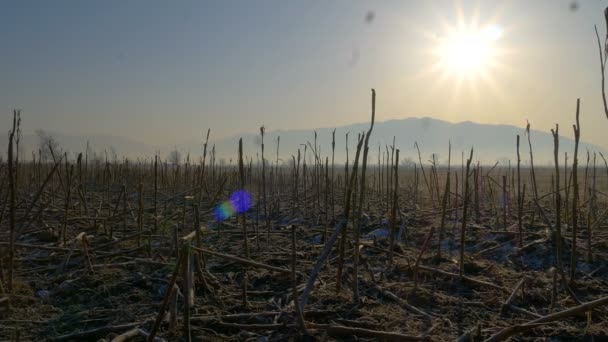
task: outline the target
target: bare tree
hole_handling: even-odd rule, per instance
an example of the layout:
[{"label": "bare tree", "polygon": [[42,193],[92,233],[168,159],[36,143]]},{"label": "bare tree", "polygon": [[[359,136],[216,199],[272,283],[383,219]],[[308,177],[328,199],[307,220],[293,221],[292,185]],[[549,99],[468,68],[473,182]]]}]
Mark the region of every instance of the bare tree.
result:
[{"label": "bare tree", "polygon": [[59,144],[55,137],[49,133],[39,128],[36,132],[39,142],[38,144],[40,152],[41,159],[45,162],[52,160],[52,154],[58,155],[62,155],[63,153],[62,149]]},{"label": "bare tree", "polygon": [[409,168],[413,168],[416,163],[412,157],[407,156],[401,160],[400,165],[402,167]]},{"label": "bare tree", "polygon": [[180,151],[175,148],[169,153],[168,157],[168,161],[170,164],[175,166],[180,164],[181,162],[182,156]]},{"label": "bare tree", "polygon": [[116,164],[118,161],[118,153],[116,148],[112,145],[108,148],[110,149],[110,156],[113,163]]}]

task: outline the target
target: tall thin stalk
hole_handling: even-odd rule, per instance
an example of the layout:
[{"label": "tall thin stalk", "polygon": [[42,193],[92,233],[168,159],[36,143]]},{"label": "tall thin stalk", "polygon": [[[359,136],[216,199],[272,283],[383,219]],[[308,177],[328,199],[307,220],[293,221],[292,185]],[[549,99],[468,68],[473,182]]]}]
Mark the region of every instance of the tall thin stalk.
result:
[{"label": "tall thin stalk", "polygon": [[336,221],[335,220],[335,190],[334,175],[335,163],[334,165],[335,149],[335,130],[336,132],[335,128],[332,132],[332,155],[331,176],[331,198],[332,216],[332,220]]},{"label": "tall thin stalk", "polygon": [[507,178],[504,174],[502,177],[502,191],[503,189],[502,196],[502,204],[503,224],[503,228],[506,229],[507,225]]},{"label": "tall thin stalk", "polygon": [[445,223],[447,208],[447,204],[450,193],[450,171],[448,171],[446,175],[446,183],[442,201],[442,209],[441,220],[439,229],[439,233],[437,255],[436,259],[438,264],[441,263],[441,250],[445,232]]},{"label": "tall thin stalk", "polygon": [[17,128],[17,122],[18,110],[13,110],[13,124],[9,136],[8,155],[7,153],[8,161],[9,193],[9,223],[10,227],[9,248],[9,259],[8,282],[8,291],[12,294],[13,288],[14,266],[14,249],[15,227],[16,198],[14,161],[13,150],[14,139]]},{"label": "tall thin stalk", "polygon": [[324,212],[324,224],[323,243],[326,243],[327,239],[327,233],[329,225],[329,196],[330,190],[328,163],[329,163],[328,158],[329,157],[326,157],[325,166],[325,173],[324,177],[325,181],[325,189],[324,194],[325,202],[324,200],[325,205]]},{"label": "tall thin stalk", "polygon": [[203,184],[205,184],[206,159],[207,155],[207,150],[210,133],[210,128],[209,128],[206,135],[206,139],[204,144],[203,147],[203,157],[202,161],[201,168],[199,183],[198,199],[199,207],[202,203],[202,198]]},{"label": "tall thin stalk", "polygon": [[[397,221],[396,216],[399,196],[398,194],[399,190],[398,167],[398,163],[395,163],[394,168],[394,181],[393,200],[391,214],[390,227],[389,250],[389,265],[392,265],[393,259],[393,254]],[[399,157],[399,148],[396,151],[397,161]]]},{"label": "tall thin stalk", "polygon": [[261,144],[261,151],[262,173],[262,195],[264,202],[264,214],[266,226],[267,235],[266,239],[266,243],[269,244],[270,236],[270,219],[268,211],[268,201],[266,189],[266,170],[265,165],[266,163],[264,155],[264,142],[265,130],[264,126],[260,126]]},{"label": "tall thin stalk", "polygon": [[[598,218],[597,211],[598,210],[597,205],[597,191],[596,184],[597,186],[596,177],[596,152],[594,152],[593,165],[593,171],[591,193],[590,202],[590,208],[589,213],[593,221],[593,222],[597,222]],[[592,231],[590,223],[587,227],[587,239],[586,243],[587,247],[587,252],[586,259],[587,263],[593,262],[593,256],[591,243],[592,239]]]},{"label": "tall thin stalk", "polygon": [[349,179],[346,193],[344,215],[343,221],[344,227],[342,230],[339,248],[339,254],[336,278],[336,293],[340,292],[341,288],[343,269],[345,254],[347,234],[347,227],[349,219],[352,195],[357,175],[360,151],[363,144],[364,138],[360,133],[358,139],[357,149],[353,166],[353,169]]},{"label": "tall thin stalk", "polygon": [[158,154],[155,154],[154,165],[154,188],[153,199],[154,221],[154,232],[157,232],[158,228],[158,213],[157,202],[158,196]]},{"label": "tall thin stalk", "polygon": [[604,40],[604,44],[603,48],[600,39],[596,24],[594,27],[597,40],[600,61],[601,81],[601,90],[604,109],[605,114],[608,119],[608,105],[606,97],[605,88],[605,73],[606,63],[608,59],[608,7],[603,11],[606,19],[607,31],[606,37]]},{"label": "tall thin stalk", "polygon": [[[239,171],[239,185],[240,190],[245,190],[245,178],[243,160],[243,150],[242,137],[239,140],[239,159],[238,163]],[[245,211],[243,210],[240,215],[243,232],[243,246],[245,254],[246,259],[250,259],[250,255],[248,241],[249,238],[247,230],[246,219]],[[243,278],[243,307],[248,307],[247,292],[248,280],[248,276],[247,267],[245,267],[243,273],[244,273]]]},{"label": "tall thin stalk", "polygon": [[572,170],[573,191],[572,206],[572,237],[570,277],[571,283],[574,282],[576,270],[577,254],[576,256],[577,248],[576,244],[577,242],[578,220],[578,200],[579,196],[578,173],[578,152],[580,137],[580,123],[579,119],[580,109],[580,99],[577,99],[576,112],[576,122],[573,126],[575,141],[575,145]]},{"label": "tall thin stalk", "polygon": [[415,141],[415,146],[417,150],[419,163],[421,172],[422,172],[423,178],[427,187],[427,188],[432,200],[432,191],[429,183],[427,179],[426,174],[424,170],[423,163],[422,165],[421,155],[418,143],[416,142]]},{"label": "tall thin stalk", "polygon": [[539,198],[535,172],[534,164],[533,151],[531,141],[531,136],[530,125],[528,121],[526,128],[526,133],[529,146],[530,162],[531,173],[533,186],[534,196],[534,200],[537,202]]},{"label": "tall thin stalk", "polygon": [[470,156],[466,163],[466,173],[463,174],[464,182],[464,193],[463,208],[462,223],[460,235],[460,250],[459,271],[459,275],[462,280],[464,273],[464,260],[465,240],[466,236],[467,216],[468,206],[470,198],[469,180],[470,174],[469,170],[473,155],[473,149],[471,147]]},{"label": "tall thin stalk", "polygon": [[[362,218],[361,215],[365,198],[367,161],[369,148],[369,140],[374,126],[375,118],[375,107],[376,93],[374,89],[372,89],[372,99],[371,122],[370,127],[365,137],[365,141],[362,162],[362,167],[360,179],[360,189],[359,204],[355,207],[354,220],[354,228],[353,230],[355,238],[355,245],[353,258],[354,268],[353,293],[353,301],[355,304],[359,303],[360,294],[359,293],[359,283],[358,279],[359,269],[359,254],[360,232],[360,223]],[[394,174],[398,174],[396,170]],[[397,160],[398,158],[398,151],[397,153]]]},{"label": "tall thin stalk", "polygon": [[518,242],[520,249],[523,245],[523,228],[522,217],[523,199],[521,193],[521,177],[520,166],[521,162],[520,151],[520,137],[521,136],[517,135],[516,143],[517,153],[517,190],[518,222]]},{"label": "tall thin stalk", "polygon": [[[67,243],[67,227],[68,217],[71,201],[71,194],[72,196],[71,188],[74,166],[68,162],[67,154],[66,152],[65,158],[66,180],[66,186],[65,201],[62,231],[62,236],[63,244],[66,245]],[[111,234],[110,237],[111,240]]]},{"label": "tall thin stalk", "polygon": [[561,200],[559,174],[559,127],[557,123],[555,129],[550,129],[554,139],[554,151],[555,173],[554,191],[555,199],[555,214],[556,218],[555,228],[556,228],[554,241],[556,250],[556,260],[557,266],[560,272],[564,269],[562,268],[561,255],[561,243],[562,239],[561,228]]},{"label": "tall thin stalk", "polygon": [[344,197],[344,205],[346,205],[347,194],[346,193],[347,188],[350,184],[349,183],[350,178],[349,177],[349,147],[348,140],[349,132],[346,132],[345,137],[345,148],[346,152],[345,171],[345,186],[344,184],[345,190],[343,195]]}]

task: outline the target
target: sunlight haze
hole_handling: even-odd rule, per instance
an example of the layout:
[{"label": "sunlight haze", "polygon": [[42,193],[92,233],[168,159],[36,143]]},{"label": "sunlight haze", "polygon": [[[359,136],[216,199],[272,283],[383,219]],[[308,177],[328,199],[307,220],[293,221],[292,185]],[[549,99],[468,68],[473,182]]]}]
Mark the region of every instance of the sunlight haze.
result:
[{"label": "sunlight haze", "polygon": [[563,135],[571,136],[576,97],[581,97],[583,140],[607,147],[604,134],[608,126],[602,111],[599,68],[594,23],[604,30],[603,1],[580,1],[574,11],[570,1],[287,1],[103,1],[22,1],[4,3],[0,12],[0,36],[4,46],[0,59],[0,106],[6,115],[14,108],[22,108],[25,133],[41,128],[65,134],[112,134],[148,143],[175,144],[201,140],[208,127],[216,138],[256,131],[263,124],[270,130],[333,127],[369,119],[369,89],[374,86],[378,92],[378,120],[428,116],[453,122],[505,123],[524,127],[527,119],[534,129],[546,131],[559,122]]}]

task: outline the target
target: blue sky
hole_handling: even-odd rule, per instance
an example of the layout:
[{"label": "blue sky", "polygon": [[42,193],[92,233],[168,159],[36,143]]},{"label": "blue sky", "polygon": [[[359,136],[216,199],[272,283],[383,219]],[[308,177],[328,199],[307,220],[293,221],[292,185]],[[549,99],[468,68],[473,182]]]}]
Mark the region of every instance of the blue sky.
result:
[{"label": "blue sky", "polygon": [[[425,116],[448,120],[524,125],[528,118],[535,129],[548,130],[557,121],[569,136],[577,96],[581,98],[583,139],[605,146],[604,136],[608,123],[602,113],[594,23],[605,31],[602,11],[608,1],[580,1],[577,11],[570,10],[571,1],[321,1],[138,1],[7,1],[0,4],[0,108],[7,118],[13,107],[22,108],[25,132],[41,128],[69,134],[110,134],[127,136],[148,143],[169,144],[200,139],[209,126],[216,137],[257,130],[261,124],[271,129],[330,127],[369,120],[369,88],[378,89],[378,120]],[[437,39],[456,26],[460,14],[467,22],[477,15],[481,25],[498,25],[504,32],[496,44],[502,53],[496,58],[500,66],[488,73],[491,80],[459,81],[432,69],[438,58],[430,52],[437,47]],[[371,23],[364,19],[370,10],[375,14]]]}]

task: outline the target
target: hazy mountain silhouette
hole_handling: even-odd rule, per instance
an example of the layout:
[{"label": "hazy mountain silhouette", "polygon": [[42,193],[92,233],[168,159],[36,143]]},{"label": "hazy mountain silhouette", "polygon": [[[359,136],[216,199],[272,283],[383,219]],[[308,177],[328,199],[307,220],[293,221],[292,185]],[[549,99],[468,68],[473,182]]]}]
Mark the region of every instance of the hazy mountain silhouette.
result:
[{"label": "hazy mountain silhouette", "polygon": [[[498,161],[516,160],[516,135],[519,134],[521,141],[520,148],[523,164],[527,164],[529,157],[527,139],[524,128],[508,125],[494,125],[469,122],[454,123],[426,117],[376,122],[370,143],[370,163],[375,164],[378,158],[378,145],[384,152],[386,144],[391,145],[394,135],[396,145],[403,159],[409,158],[417,161],[417,153],[413,143],[418,142],[424,163],[430,159],[433,152],[437,154],[440,163],[447,161],[449,140],[452,145],[452,159],[454,163],[460,163],[462,151],[468,153],[471,147],[475,148],[474,160],[489,164]],[[71,153],[84,152],[88,140],[93,151],[99,154],[107,151],[111,158],[113,149],[119,156],[150,158],[158,150],[164,158],[171,150],[178,148],[184,158],[189,152],[192,160],[197,160],[202,154],[202,142],[185,142],[161,146],[142,143],[129,138],[108,135],[76,136],[52,133],[61,146]],[[314,130],[287,130],[267,131],[264,139],[266,158],[273,161],[276,159],[276,140],[280,136],[279,158],[284,161],[291,161],[291,155],[297,155],[297,148],[304,152],[304,143],[314,145]],[[227,162],[237,156],[239,137],[243,138],[245,154],[255,159],[260,150],[261,140],[257,126],[251,133],[225,138],[215,139],[212,132],[209,149],[215,144],[218,158]],[[349,131],[349,147],[351,161],[355,153],[357,134],[367,130],[370,123],[358,123],[336,128],[336,141],[335,158],[337,163],[342,163],[345,159],[345,134]],[[536,163],[540,165],[552,163],[553,139],[549,131],[532,130],[531,134]],[[318,128],[317,133],[317,144],[321,146],[321,154],[323,161],[327,155],[331,158],[331,134],[334,128]],[[30,159],[32,150],[38,150],[38,139],[36,135],[24,135],[22,139],[22,158]],[[574,141],[560,136],[560,161],[563,160],[563,151],[573,153]],[[605,148],[581,142],[580,151],[580,160],[584,161],[586,149],[605,153]],[[0,146],[5,156],[7,139],[2,139]],[[313,153],[307,153],[307,159],[312,162]],[[206,133],[206,128],[202,128],[202,133]]]},{"label": "hazy mountain silhouette", "polygon": [[[508,125],[494,125],[469,122],[454,123],[425,117],[376,122],[370,141],[369,163],[377,163],[379,145],[382,153],[386,151],[386,145],[391,145],[394,137],[396,146],[400,151],[401,159],[411,159],[417,161],[418,157],[414,143],[418,142],[424,163],[430,159],[432,153],[436,153],[438,161],[442,163],[447,162],[448,154],[448,145],[451,141],[453,163],[460,163],[462,151],[467,157],[470,148],[474,146],[474,160],[489,164],[498,161],[506,163],[509,159],[516,161],[516,135],[520,135],[520,151],[523,164],[528,164],[529,150],[525,128]],[[276,139],[280,135],[280,158],[291,158],[292,154],[297,154],[297,148],[304,149],[300,144],[314,144],[314,130],[279,130],[267,132],[265,139],[265,148],[266,158],[274,161],[276,157]],[[369,123],[360,123],[336,128],[336,144],[335,157],[337,162],[343,162],[345,158],[345,133],[349,132],[349,153],[351,161],[355,154],[357,134],[368,131]],[[531,130],[531,136],[536,165],[545,165],[553,162],[553,138],[550,132]],[[329,156],[331,161],[331,136],[333,128],[317,128],[317,144],[321,145],[321,157]],[[239,136],[215,141],[218,154],[236,156]],[[259,151],[260,139],[259,134],[242,134],[245,153],[252,155]],[[560,136],[560,163],[563,159],[563,152],[567,150],[571,156],[574,149],[574,140]],[[587,149],[604,153],[605,148],[581,142],[579,149],[579,160],[583,161],[583,155]],[[313,154],[308,154],[308,159],[313,158]]]}]

